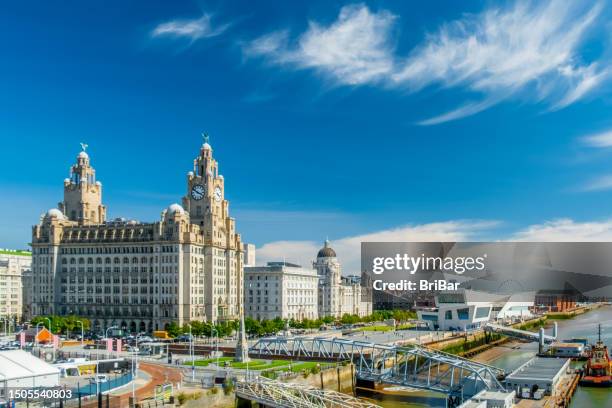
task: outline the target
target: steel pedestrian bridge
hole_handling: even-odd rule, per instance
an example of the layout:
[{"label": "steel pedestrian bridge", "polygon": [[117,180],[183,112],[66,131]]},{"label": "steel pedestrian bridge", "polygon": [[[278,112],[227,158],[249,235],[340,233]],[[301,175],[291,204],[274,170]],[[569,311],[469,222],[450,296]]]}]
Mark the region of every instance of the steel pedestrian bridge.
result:
[{"label": "steel pedestrian bridge", "polygon": [[510,327],[491,323],[487,323],[484,328],[487,331],[498,333],[508,336],[532,342],[537,342],[541,341],[546,344],[552,344],[556,339],[556,334],[557,328],[553,329],[553,335],[546,335],[542,333],[543,338],[540,340],[540,333],[536,332],[531,332]]},{"label": "steel pedestrian bridge", "polygon": [[379,408],[379,406],[338,392],[324,390],[295,383],[284,383],[267,379],[259,376],[258,378],[247,381],[241,381],[236,383],[236,396],[244,400],[254,401],[266,407],[281,408]]},{"label": "steel pedestrian bridge", "polygon": [[381,344],[338,338],[280,337],[270,337],[258,340],[249,350],[250,354],[262,357],[282,356],[286,358],[333,359],[340,361],[351,361],[356,366],[356,376],[358,380],[375,383],[383,383],[439,392],[463,400],[472,396],[484,389],[496,391],[505,391],[500,381],[506,374],[503,370],[493,366],[476,362],[450,354],[416,345],[402,346]]}]

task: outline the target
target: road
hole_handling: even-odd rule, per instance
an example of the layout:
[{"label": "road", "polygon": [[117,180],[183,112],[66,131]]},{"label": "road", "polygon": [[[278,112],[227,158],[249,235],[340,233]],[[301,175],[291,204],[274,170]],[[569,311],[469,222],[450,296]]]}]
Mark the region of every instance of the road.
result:
[{"label": "road", "polygon": [[[450,336],[450,333],[422,330],[418,331],[412,330],[403,330],[382,332],[366,331],[356,331],[345,335],[339,330],[329,330],[327,331],[315,331],[301,335],[307,337],[339,337],[350,340],[369,342],[380,344],[396,344],[410,342],[421,343],[435,340],[439,340],[444,336]],[[99,353],[103,355],[108,353],[103,349],[98,350],[94,349],[84,349],[79,345],[63,347],[63,351],[80,353],[87,355]],[[236,340],[230,339],[222,339],[218,342],[219,347],[236,347]],[[196,339],[196,345],[213,345],[217,344],[206,339]],[[131,357],[133,353],[124,351],[118,354],[121,357]],[[247,341],[251,346],[256,343],[258,339],[251,339]],[[113,352],[112,354],[118,355]]]}]

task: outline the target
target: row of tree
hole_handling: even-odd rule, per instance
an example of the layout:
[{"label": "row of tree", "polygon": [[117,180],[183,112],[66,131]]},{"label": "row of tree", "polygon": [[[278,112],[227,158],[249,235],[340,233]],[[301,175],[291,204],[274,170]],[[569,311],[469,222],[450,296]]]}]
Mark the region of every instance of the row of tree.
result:
[{"label": "row of tree", "polygon": [[[318,319],[286,320],[279,317],[271,320],[257,320],[249,317],[245,318],[245,327],[247,334],[257,336],[274,334],[284,329],[287,325],[291,328],[298,329],[319,329],[322,325],[343,324],[353,324],[363,322],[375,322],[394,319],[399,323],[416,318],[416,313],[403,310],[381,310],[374,312],[370,315],[363,317],[357,315],[345,314],[339,319],[329,316]],[[190,329],[193,336],[219,337],[229,336],[239,328],[239,321],[230,321],[213,324],[209,322],[192,321],[191,323],[180,326],[173,322],[166,328],[169,336],[176,337],[182,334],[190,334]],[[80,331],[80,325],[79,321],[83,322],[84,330],[88,331],[90,327],[90,320],[73,315],[67,316],[52,315],[35,317],[31,321],[33,325],[40,323],[49,329],[47,317],[51,320],[51,328],[54,334],[66,334]]]},{"label": "row of tree", "polygon": [[[269,320],[258,320],[248,317],[245,318],[245,329],[248,335],[255,336],[261,336],[274,334],[285,329],[287,325],[291,328],[296,329],[319,329],[322,325],[343,324],[353,324],[363,322],[368,323],[382,321],[389,319],[394,319],[399,323],[407,321],[412,319],[416,319],[416,313],[403,310],[383,310],[374,312],[370,315],[363,317],[357,315],[345,314],[339,319],[329,316],[318,319],[310,319],[306,318],[301,320],[290,319],[286,320],[279,317]],[[191,333],[195,336],[207,336],[205,337],[217,336],[222,337],[231,335],[234,330],[238,330],[239,325],[237,321],[223,322],[214,325],[210,323],[193,321],[191,324]],[[180,328],[177,324],[172,323],[167,329],[169,335],[173,337],[189,333],[189,323]]]},{"label": "row of tree", "polygon": [[238,330],[239,325],[238,321],[230,321],[220,322],[216,324],[213,324],[209,322],[193,321],[186,325],[180,326],[174,322],[169,324],[166,330],[171,337],[176,337],[182,334],[187,334],[191,333],[193,336],[220,337],[230,336],[234,331]]},{"label": "row of tree", "polygon": [[[31,325],[36,326],[39,322],[41,326],[43,326],[50,330],[55,334],[80,333],[81,329],[81,323],[82,321],[83,330],[87,331],[91,328],[89,319],[73,315],[66,316],[50,315],[48,316],[38,316],[31,319]],[[49,322],[50,321],[51,325],[49,328]]]},{"label": "row of tree", "polygon": [[356,315],[352,315],[346,314],[341,317],[340,323],[345,324],[353,324],[361,322],[365,322],[368,323],[382,321],[390,319],[394,319],[397,323],[401,323],[418,318],[416,312],[397,309],[399,310],[378,310],[369,315],[364,317],[360,317]]}]

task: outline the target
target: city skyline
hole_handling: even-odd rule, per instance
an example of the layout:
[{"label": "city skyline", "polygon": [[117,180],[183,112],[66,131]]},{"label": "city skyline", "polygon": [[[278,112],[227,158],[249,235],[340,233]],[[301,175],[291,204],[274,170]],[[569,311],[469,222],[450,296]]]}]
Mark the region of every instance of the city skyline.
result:
[{"label": "city skyline", "polygon": [[[55,10],[52,5],[39,4],[37,13],[27,13],[23,5],[12,4],[0,19],[7,35],[16,34],[4,53],[1,133],[6,151],[15,152],[0,163],[0,247],[25,248],[40,214],[60,202],[63,182],[82,142],[89,144],[88,152],[102,182],[110,216],[156,221],[162,210],[185,194],[183,181],[205,130],[228,178],[227,195],[244,241],[258,245],[258,263],[284,258],[308,265],[327,236],[331,240],[346,273],[356,273],[361,240],[612,240],[612,215],[608,203],[612,197],[610,97],[609,44],[604,34],[612,9],[601,2],[586,2],[579,5],[553,2],[513,2],[504,6],[483,2],[464,4],[441,2],[418,6],[387,3],[318,2],[250,8],[248,3],[132,3],[128,9],[107,9],[100,2],[87,9]],[[459,51],[451,56],[445,44]]]}]

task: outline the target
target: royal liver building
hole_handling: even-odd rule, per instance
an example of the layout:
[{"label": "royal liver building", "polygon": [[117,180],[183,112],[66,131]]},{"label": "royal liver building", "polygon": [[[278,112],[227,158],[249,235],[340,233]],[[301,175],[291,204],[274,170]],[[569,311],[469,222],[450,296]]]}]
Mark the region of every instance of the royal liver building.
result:
[{"label": "royal liver building", "polygon": [[97,179],[84,145],[70,171],[70,177],[64,180],[64,198],[57,209],[50,209],[32,229],[33,314],[75,314],[89,318],[95,330],[116,326],[132,331],[160,330],[173,321],[181,325],[190,320],[212,321],[238,319],[243,288],[243,255],[240,235],[236,233],[234,219],[229,216],[229,202],[225,199],[223,178],[206,139],[186,179],[186,194],[181,204],[172,204],[162,212],[158,222],[146,223],[121,219],[106,221],[106,208],[102,203],[102,185]]}]

